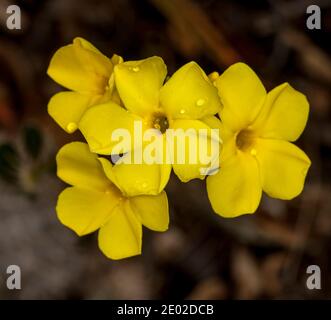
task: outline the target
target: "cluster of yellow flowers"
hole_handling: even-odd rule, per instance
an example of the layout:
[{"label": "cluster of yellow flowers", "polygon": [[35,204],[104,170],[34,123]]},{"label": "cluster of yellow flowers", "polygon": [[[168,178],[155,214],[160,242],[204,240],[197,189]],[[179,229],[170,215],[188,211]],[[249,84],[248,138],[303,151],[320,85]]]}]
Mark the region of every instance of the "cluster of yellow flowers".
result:
[{"label": "cluster of yellow flowers", "polygon": [[[287,83],[282,84],[267,93],[259,78],[246,64],[238,63],[231,66],[220,75],[214,71],[208,77],[196,62],[190,62],[178,69],[171,77],[167,79],[167,68],[161,57],[156,56],[137,61],[125,61],[116,55],[109,59],[87,41],[77,37],[72,44],[62,47],[54,54],[48,69],[48,75],[58,83],[69,90],[58,93],[51,98],[48,107],[49,115],[69,134],[79,129],[88,143],[74,142],[63,146],[57,156],[57,174],[64,181],[72,186],[65,189],[58,198],[57,211],[60,221],[81,236],[98,230],[99,247],[106,256],[115,260],[140,254],[142,246],[142,225],[154,231],[166,231],[169,223],[168,202],[164,189],[167,184],[172,169],[182,182],[197,178],[204,179],[201,169],[202,163],[191,163],[186,160],[182,163],[118,163],[109,161],[107,155],[111,155],[114,145],[112,134],[116,129],[123,128],[134,135],[134,121],[141,121],[143,130],[151,128],[159,131],[162,141],[168,129],[219,129],[220,167],[206,178],[208,196],[215,212],[224,217],[232,217],[255,212],[260,202],[262,190],[271,197],[282,199],[291,199],[301,193],[310,162],[306,154],[292,143],[299,138],[307,122],[309,105],[304,95],[294,89]],[[133,144],[128,144],[121,157],[129,157],[134,151]],[[208,133],[204,138],[206,145],[210,145],[212,138]],[[192,146],[188,145],[186,152],[192,151]]]}]

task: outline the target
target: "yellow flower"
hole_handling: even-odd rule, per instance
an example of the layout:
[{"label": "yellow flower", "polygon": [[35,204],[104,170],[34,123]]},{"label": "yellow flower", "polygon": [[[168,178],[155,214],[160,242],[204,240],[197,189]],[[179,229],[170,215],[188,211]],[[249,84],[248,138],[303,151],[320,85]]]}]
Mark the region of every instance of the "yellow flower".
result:
[{"label": "yellow flower", "polygon": [[111,100],[119,101],[117,93],[114,87],[113,66],[123,61],[121,57],[115,55],[110,59],[105,56],[90,43],[82,38],[75,38],[72,44],[60,48],[54,55],[51,60],[47,73],[56,82],[72,91],[61,92],[54,95],[51,99],[48,105],[48,112],[53,118],[63,129],[69,133],[75,132],[79,125],[79,121],[86,110],[93,105]]},{"label": "yellow flower", "polygon": [[[167,72],[166,66],[161,58],[155,56],[144,60],[134,61],[128,61],[115,66],[114,70],[116,86],[120,97],[126,109],[121,108],[112,102],[99,105],[87,111],[82,119],[80,128],[90,147],[91,151],[101,154],[111,154],[114,143],[110,137],[116,128],[126,128],[134,137],[133,124],[134,120],[141,121],[143,129],[156,129],[160,134],[160,139],[164,142],[159,144],[168,149],[166,134],[168,129],[193,129],[193,133],[200,129],[211,130],[202,120],[205,117],[214,115],[220,109],[220,102],[217,91],[201,68],[194,62],[188,63],[175,72],[169,80],[164,84]],[[188,164],[188,154],[192,146],[187,143],[185,162],[181,163],[155,165],[139,164],[125,164],[112,166],[112,170],[125,171],[126,175],[120,174],[127,184],[126,192],[131,195],[142,193],[156,194],[164,188],[169,178],[171,166],[180,180],[185,182],[195,178],[205,178],[201,171],[202,163]],[[109,170],[105,159],[103,163],[107,175],[114,175]],[[211,137],[207,135],[204,140],[207,146],[211,143]],[[175,141],[173,158],[177,158],[177,146]],[[127,151],[133,146],[128,146]]]},{"label": "yellow flower", "polygon": [[299,138],[307,122],[309,110],[309,104],[304,95],[293,89],[287,82],[275,88],[267,94],[263,85],[254,72],[246,65],[242,63],[237,63],[226,70],[215,82],[223,106],[219,114],[222,121],[217,125],[221,130],[221,137],[223,141],[223,147],[220,155],[221,159],[220,170],[216,175],[212,175],[207,178],[207,190],[213,209],[219,214],[226,217],[234,217],[242,214],[255,212],[261,199],[262,190],[272,197],[282,199],[291,199],[302,192],[306,175],[311,163],[305,153],[291,143]]},{"label": "yellow flower", "polygon": [[106,256],[112,259],[120,259],[141,253],[142,239],[142,225],[154,231],[166,231],[169,223],[168,202],[165,191],[155,196],[149,196],[143,195],[129,198],[123,195],[120,191],[105,175],[96,154],[90,152],[87,143],[75,142],[66,145],[60,150],[57,156],[57,174],[64,181],[73,186],[67,188],[60,194],[57,205],[57,212],[59,220],[65,225],[76,232],[80,236],[99,230],[98,239],[100,249]]}]

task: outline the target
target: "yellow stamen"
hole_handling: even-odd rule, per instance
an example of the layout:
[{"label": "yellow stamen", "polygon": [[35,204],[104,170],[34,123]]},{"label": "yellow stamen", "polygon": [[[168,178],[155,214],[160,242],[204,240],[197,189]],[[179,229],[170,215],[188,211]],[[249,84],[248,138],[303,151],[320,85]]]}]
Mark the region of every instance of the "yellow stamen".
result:
[{"label": "yellow stamen", "polygon": [[158,130],[162,133],[166,133],[165,132],[169,127],[169,121],[167,117],[163,114],[155,114],[153,120],[152,119],[152,124],[153,128],[157,129]]}]

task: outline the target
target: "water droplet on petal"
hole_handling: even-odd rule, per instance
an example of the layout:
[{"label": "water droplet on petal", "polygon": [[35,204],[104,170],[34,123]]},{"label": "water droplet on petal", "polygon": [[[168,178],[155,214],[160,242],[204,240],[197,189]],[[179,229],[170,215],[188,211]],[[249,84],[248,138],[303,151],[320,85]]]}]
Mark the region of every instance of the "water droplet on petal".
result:
[{"label": "water droplet on petal", "polygon": [[257,151],[254,147],[253,150],[252,148],[250,152],[252,156],[256,156],[257,152]]},{"label": "water droplet on petal", "polygon": [[142,188],[145,189],[147,188],[148,184],[146,182],[142,184]]},{"label": "water droplet on petal", "polygon": [[137,66],[136,66],[132,68],[132,71],[137,72],[141,69]]},{"label": "water droplet on petal", "polygon": [[70,133],[74,132],[78,127],[76,123],[72,122],[70,122],[67,126],[67,131]]},{"label": "water droplet on petal", "polygon": [[198,105],[199,107],[204,105],[205,104],[205,100],[203,99],[198,99],[196,103],[197,107]]},{"label": "water droplet on petal", "polygon": [[182,108],[180,111],[180,114],[184,114],[185,112],[184,108],[183,110]]},{"label": "water droplet on petal", "polygon": [[208,75],[208,78],[211,80],[209,81],[215,82],[219,77],[219,73],[215,71],[213,72],[212,73]]}]

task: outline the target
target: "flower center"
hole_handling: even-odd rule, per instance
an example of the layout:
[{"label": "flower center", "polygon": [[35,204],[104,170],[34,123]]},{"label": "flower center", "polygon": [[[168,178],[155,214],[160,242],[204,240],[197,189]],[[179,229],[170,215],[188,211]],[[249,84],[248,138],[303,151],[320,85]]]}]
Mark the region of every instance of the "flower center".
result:
[{"label": "flower center", "polygon": [[253,148],[255,137],[253,132],[249,130],[243,130],[239,132],[236,137],[236,146],[242,151],[251,151],[251,152],[256,149]]},{"label": "flower center", "polygon": [[152,127],[158,130],[162,133],[165,133],[166,131],[169,127],[169,121],[167,117],[163,114],[155,114],[152,121]]}]

